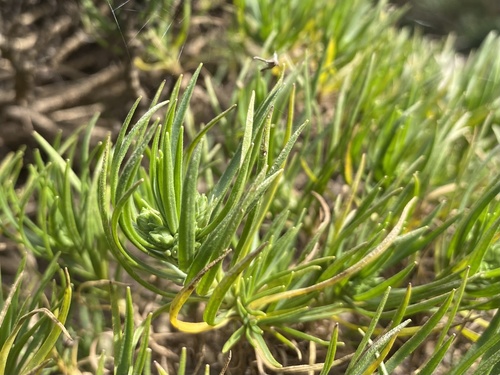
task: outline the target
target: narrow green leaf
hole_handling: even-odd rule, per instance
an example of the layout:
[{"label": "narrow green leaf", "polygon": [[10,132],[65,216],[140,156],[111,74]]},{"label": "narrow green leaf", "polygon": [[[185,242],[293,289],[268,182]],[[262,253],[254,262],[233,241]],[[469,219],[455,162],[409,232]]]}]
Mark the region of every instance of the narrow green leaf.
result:
[{"label": "narrow green leaf", "polygon": [[[412,321],[409,319],[405,321],[381,336],[368,348],[351,372],[345,373],[350,375],[357,374],[364,374],[366,369],[374,362],[377,353],[381,351],[388,342],[393,341],[395,336],[407,325]],[[387,369],[387,370],[390,375],[391,371]],[[374,373],[369,370],[368,373]]]},{"label": "narrow green leaf", "polygon": [[[181,135],[180,133],[181,127],[185,117],[194,89],[197,80],[203,65],[201,63],[193,74],[189,82],[183,95],[175,115],[171,129],[171,136],[172,152],[176,152],[177,148],[178,140]],[[175,157],[175,153],[170,156],[174,159]]]},{"label": "narrow green leaf", "polygon": [[358,187],[361,181],[362,176],[363,176],[366,163],[366,154],[362,154],[360,164],[354,180],[351,184],[351,192],[348,196],[347,200],[345,204],[345,208],[340,218],[334,222],[338,233],[345,224],[346,219],[348,215],[351,211],[351,207],[353,203],[355,197],[358,191]]},{"label": "narrow green leaf", "polygon": [[68,270],[65,267],[64,272],[64,290],[59,310],[55,317],[61,324],[55,324],[49,334],[44,341],[42,345],[30,360],[24,367],[24,371],[28,372],[32,370],[42,362],[46,360],[52,351],[62,331],[63,326],[66,322],[68,316],[71,303],[72,293],[72,288]]},{"label": "narrow green leaf", "polygon": [[222,175],[219,180],[215,185],[211,192],[209,193],[208,198],[209,202],[219,202],[226,193],[229,188],[234,177],[239,171],[240,169],[239,165],[241,156],[241,144],[240,144]]},{"label": "narrow green leaf", "polygon": [[[87,165],[92,158],[89,154],[91,138],[92,136],[92,131],[96,124],[99,117],[99,113],[95,113],[89,121],[87,125],[85,126],[85,130],[83,138],[81,144],[81,148],[80,159],[82,164]],[[86,171],[84,171],[80,177],[81,182],[86,180]]]},{"label": "narrow green leaf", "polygon": [[369,325],[363,337],[354,354],[346,371],[346,374],[361,374],[369,363],[358,361],[364,353],[366,347],[371,339],[373,333],[377,325],[381,315],[384,310],[385,305],[390,293],[391,289],[389,286],[386,290],[376,311],[375,316],[371,320]]},{"label": "narrow green leaf", "polygon": [[300,362],[302,359],[302,353],[299,348],[296,342],[294,342],[283,335],[272,327],[271,329],[267,329],[264,331],[269,333],[281,343],[293,351],[294,351],[297,358]]},{"label": "narrow green leaf", "polygon": [[492,355],[487,356],[485,355],[482,360],[478,367],[475,369],[474,374],[477,375],[489,375],[497,373],[496,371],[495,373],[494,367],[498,368],[498,364],[500,361],[500,350],[495,351]]},{"label": "narrow green leaf", "polygon": [[462,216],[460,213],[456,215],[447,219],[440,225],[429,233],[423,235],[411,243],[404,247],[398,247],[396,252],[395,250],[390,259],[386,263],[386,267],[390,267],[398,263],[412,254],[426,246],[434,240]]},{"label": "narrow green leaf", "polygon": [[249,329],[245,331],[249,342],[254,348],[263,361],[270,367],[275,369],[279,369],[283,367],[274,357],[270,351],[262,335],[253,330]]},{"label": "narrow green leaf", "polygon": [[[390,199],[396,195],[401,193],[402,189],[398,188],[390,191],[376,201],[372,206],[368,207],[363,207],[363,211],[361,211],[361,207],[358,209],[353,218],[346,223],[345,226],[336,238],[334,237],[335,242],[339,242],[344,239],[351,235],[356,229],[362,223],[374,213],[378,213],[385,209],[387,203]],[[334,255],[333,253],[328,255]]]},{"label": "narrow green leaf", "polygon": [[[177,97],[176,95],[176,99],[171,101],[167,109],[167,112],[164,119],[164,123],[162,127],[164,130],[162,134],[162,137],[167,133],[171,134],[177,106]],[[159,143],[163,143],[163,139]],[[181,79],[182,76],[178,78]]]},{"label": "narrow green leaf", "polygon": [[[166,132],[171,133],[172,133],[173,119],[173,114],[175,114],[175,111],[177,106],[180,90],[182,84],[183,78],[183,74],[180,74],[174,86],[170,95],[170,102],[167,108],[167,117],[166,115],[165,120],[164,127]],[[168,114],[171,112],[172,116],[170,120]]]},{"label": "narrow green leaf", "polygon": [[[110,217],[109,210],[110,194],[108,188],[107,182],[109,166],[109,158],[111,151],[111,136],[108,136],[104,145],[104,152],[102,156],[102,168],[99,177],[98,193],[97,198],[98,198],[97,202],[99,207],[99,213],[105,233],[109,233],[109,221]],[[111,236],[107,236],[108,241],[112,241]]]},{"label": "narrow green leaf", "polygon": [[472,227],[475,223],[479,216],[486,206],[494,197],[500,193],[500,182],[494,181],[489,188],[474,204],[471,208],[469,213],[460,224],[453,237],[447,251],[447,258],[452,259],[462,251],[454,251],[463,245],[464,239],[470,232]]},{"label": "narrow green leaf", "polygon": [[134,349],[133,341],[134,329],[134,311],[130,287],[127,287],[126,290],[124,324],[123,334],[121,336],[121,343],[119,353],[117,357],[117,363],[115,363],[115,374],[128,374],[129,370],[132,365],[132,361]]},{"label": "narrow green leaf", "polygon": [[[119,305],[120,307],[120,298],[117,292],[117,286],[110,281],[109,284],[110,299],[111,307],[111,318],[113,334],[113,352],[117,359],[121,354],[120,350],[121,350],[123,338],[122,339],[123,335],[121,327],[121,315]],[[115,364],[115,370],[117,365]]]},{"label": "narrow green leaf", "polygon": [[187,351],[186,347],[182,347],[181,352],[179,363],[179,368],[177,374],[180,375],[185,375],[186,369],[187,359],[186,361],[187,355]]},{"label": "narrow green leaf", "polygon": [[470,255],[470,274],[473,275],[478,271],[485,255],[490,248],[493,238],[498,234],[498,230],[500,226],[500,211],[499,211],[497,219],[490,225],[486,231],[484,231],[477,245],[475,246],[473,251]]},{"label": "narrow green leaf", "polygon": [[[266,116],[270,109],[274,104],[278,96],[285,86],[283,83],[284,74],[284,70],[280,76],[276,84],[271,91],[257,109],[254,118],[254,122],[256,125],[261,124],[264,122]],[[294,74],[295,75],[299,73],[294,71],[290,77],[290,79],[294,78]]]},{"label": "narrow green leaf", "polygon": [[[397,338],[397,335],[393,335],[384,345],[380,352],[377,348],[376,357],[364,371],[364,374],[368,375],[375,372],[377,368],[380,368],[381,373],[387,374],[387,372],[384,363],[385,359],[391,350]],[[408,306],[410,302],[411,294],[411,284],[409,284],[404,298],[394,315],[387,330],[391,330],[399,326],[405,315]],[[369,360],[369,357],[365,358]]]},{"label": "narrow green leaf", "polygon": [[230,112],[238,106],[235,104],[230,107],[215,117],[208,123],[205,126],[195,137],[186,150],[185,159],[187,161],[191,160],[191,156],[197,146],[201,141],[210,129],[226,116]]},{"label": "narrow green leaf", "polygon": [[400,324],[404,317],[406,313],[408,305],[409,305],[411,298],[412,291],[412,287],[411,282],[406,289],[406,292],[403,299],[400,304],[393,317],[389,326],[389,328],[393,328],[399,324]]},{"label": "narrow green leaf", "polygon": [[389,373],[392,373],[398,365],[402,363],[404,359],[408,357],[428,336],[434,330],[448,310],[448,309],[452,302],[455,294],[453,289],[444,303],[429,319],[420,329],[416,334],[403,344],[389,360],[386,364],[386,368]]},{"label": "narrow green leaf", "polygon": [[177,147],[176,154],[174,161],[174,169],[173,173],[174,179],[173,178],[174,186],[175,199],[176,207],[175,205],[176,213],[177,217],[180,217],[181,211],[181,202],[183,190],[182,186],[183,178],[183,159],[184,141],[183,137],[184,131],[184,127],[181,125],[179,138],[177,143]]},{"label": "narrow green leaf", "polygon": [[398,287],[400,283],[404,281],[407,277],[413,270],[417,264],[416,262],[412,262],[401,271],[380,283],[372,287],[368,290],[362,293],[357,294],[352,297],[356,301],[362,301],[370,299],[375,297],[381,294],[389,287]]},{"label": "narrow green leaf", "polygon": [[[33,134],[33,136],[37,141],[43,149],[50,157],[53,163],[58,167],[60,171],[64,173],[65,172],[68,161],[63,159],[63,158],[40,134],[35,131]],[[81,181],[72,169],[69,169],[68,173],[71,184],[79,193],[81,190]]]},{"label": "narrow green leaf", "polygon": [[[151,366],[152,362],[153,364],[152,355],[152,349],[148,347],[145,352],[146,352],[145,361],[145,366],[142,375],[152,375]],[[159,372],[158,372],[159,374],[161,373]]]},{"label": "narrow green leaf", "polygon": [[309,123],[307,121],[300,125],[297,129],[292,135],[278,156],[269,170],[268,174],[270,175],[274,173],[279,169],[283,168],[284,164],[290,153],[293,146],[301,133],[305,127]]},{"label": "narrow green leaf", "polygon": [[166,222],[171,233],[176,233],[178,228],[177,205],[175,201],[176,198],[174,180],[174,170],[172,157],[171,140],[169,133],[166,133],[165,138],[165,143],[162,148],[163,154],[162,162],[160,165],[161,170],[158,172],[159,177],[157,181],[159,185],[158,188],[160,192],[162,201],[160,202],[160,212],[164,212]]},{"label": "narrow green leaf", "polygon": [[13,297],[19,290],[23,277],[24,273],[24,269],[26,262],[26,257],[23,257],[21,262],[17,270],[17,274],[14,282],[11,286],[8,296],[5,300],[1,299],[2,305],[2,309],[0,312],[0,330],[2,330],[8,325],[4,325],[4,321],[13,301]]},{"label": "narrow green leaf", "polygon": [[330,371],[331,367],[332,368],[335,357],[337,347],[338,333],[338,322],[334,327],[328,348],[324,364],[322,369],[319,375],[328,375]]},{"label": "narrow green leaf", "polygon": [[489,350],[500,343],[500,308],[490,321],[487,328],[480,337],[469,349],[456,365],[450,371],[450,375],[461,375],[466,373],[471,367],[474,362]]},{"label": "narrow green leaf", "polygon": [[453,305],[451,310],[448,314],[447,321],[441,332],[441,333],[436,343],[436,346],[439,347],[441,346],[445,338],[445,336],[449,331],[453,324],[457,313],[460,308],[462,299],[463,298],[468,281],[469,281],[470,267],[468,267],[463,273],[463,279],[461,284],[456,294],[456,300]]},{"label": "narrow green leaf", "polygon": [[342,122],[344,119],[346,104],[347,91],[350,86],[351,88],[352,77],[352,73],[349,73],[346,78],[345,78],[341,87],[337,102],[336,108],[332,124],[332,134],[331,139],[329,143],[329,157],[333,156],[339,143],[340,138],[342,133],[341,129]]},{"label": "narrow green leaf", "polygon": [[330,345],[330,340],[325,340],[304,332],[290,327],[285,325],[284,325],[280,327],[275,327],[275,329],[282,331],[288,334],[298,338],[302,340],[311,341],[322,346],[327,347]]},{"label": "narrow green leaf", "polygon": [[301,305],[301,307],[294,306],[289,308],[285,308],[277,310],[266,309],[266,317],[260,318],[259,322],[264,325],[293,324],[303,322],[319,320],[325,318],[330,317],[338,312],[339,306],[335,305],[324,306],[313,308],[309,307],[306,303]]},{"label": "narrow green leaf", "polygon": [[202,238],[210,233],[226,218],[229,213],[235,206],[240,199],[244,192],[248,177],[248,172],[250,164],[250,153],[247,153],[244,163],[240,167],[235,181],[228,198],[225,202],[224,207],[217,214],[213,219],[211,219],[208,225],[200,231],[199,236]]},{"label": "narrow green leaf", "polygon": [[163,80],[157,90],[154,97],[153,98],[150,105],[150,108],[154,107],[158,102],[165,85],[166,81],[164,80]]},{"label": "narrow green leaf", "polygon": [[[455,339],[457,334],[452,334],[443,344],[436,347],[438,348],[429,359],[425,366],[420,370],[419,375],[431,375],[435,374],[435,370],[441,362],[449,348]],[[477,374],[477,372],[474,373]]]},{"label": "narrow green leaf", "polygon": [[[274,128],[272,128],[272,122],[274,110],[274,107],[271,107],[268,115],[264,123],[260,128],[257,133],[254,139],[254,145],[260,145],[260,147],[254,149],[252,152],[258,154],[256,155],[257,161],[257,169],[260,170],[268,166],[271,162],[274,151],[271,145],[271,133],[273,133],[273,142],[274,140]],[[252,155],[252,160],[254,158]]]},{"label": "narrow green leaf", "polygon": [[119,180],[118,178],[121,165],[127,154],[132,142],[136,140],[140,134],[144,132],[151,118],[156,111],[169,103],[167,102],[161,102],[150,109],[140,118],[127,135],[123,137],[123,142],[119,143],[118,140],[115,145],[112,157],[110,175],[111,198],[115,201],[115,193],[117,189]]},{"label": "narrow green leaf", "polygon": [[128,127],[130,123],[141,100],[141,98],[138,98],[134,103],[129,111],[117,137],[115,144],[116,149],[121,149],[124,141],[124,139],[127,133]]},{"label": "narrow green leaf", "polygon": [[198,171],[201,155],[201,145],[195,149],[193,157],[190,161],[186,175],[184,180],[182,196],[182,210],[180,214],[180,222],[178,236],[178,256],[179,268],[183,271],[187,271],[195,256],[196,229],[196,203],[198,196],[197,185]]},{"label": "narrow green leaf", "polygon": [[250,148],[252,137],[253,129],[254,113],[255,91],[252,91],[250,102],[248,108],[245,127],[244,132],[242,143],[242,150],[240,160],[240,167],[241,167]]},{"label": "narrow green leaf", "polygon": [[233,333],[230,337],[225,343],[222,349],[222,353],[226,353],[238,342],[239,342],[245,333],[246,326],[241,326],[235,331]]},{"label": "narrow green leaf", "polygon": [[268,243],[263,243],[228,271],[226,273],[213,292],[208,302],[203,315],[205,321],[210,325],[216,325],[216,315],[218,310],[225,298],[226,294],[230,287],[234,285],[236,279],[249,265],[266,247]]},{"label": "narrow green leaf", "polygon": [[[296,87],[295,82],[292,86],[292,90],[289,98],[288,109],[287,121],[285,131],[284,139],[285,145],[289,140],[292,134],[293,126],[294,115],[295,105],[295,101]],[[307,117],[310,119],[313,117]]]},{"label": "narrow green leaf", "polygon": [[81,247],[82,243],[80,232],[77,225],[75,213],[73,209],[74,204],[78,203],[73,200],[72,196],[70,180],[70,173],[71,169],[68,163],[64,172],[62,194],[61,200],[59,201],[60,205],[60,209],[63,216],[65,225],[67,228],[72,241],[76,246]]},{"label": "narrow green leaf", "polygon": [[98,363],[96,371],[96,375],[103,375],[107,374],[107,369],[105,373],[105,368],[106,356],[104,351],[102,351],[98,359]]},{"label": "narrow green leaf", "polygon": [[122,169],[122,171],[118,179],[118,184],[115,191],[114,202],[115,204],[122,196],[124,191],[128,190],[133,183],[139,169],[143,156],[144,151],[157,129],[159,124],[159,120],[156,120],[154,124],[145,134],[139,141],[137,145]]}]

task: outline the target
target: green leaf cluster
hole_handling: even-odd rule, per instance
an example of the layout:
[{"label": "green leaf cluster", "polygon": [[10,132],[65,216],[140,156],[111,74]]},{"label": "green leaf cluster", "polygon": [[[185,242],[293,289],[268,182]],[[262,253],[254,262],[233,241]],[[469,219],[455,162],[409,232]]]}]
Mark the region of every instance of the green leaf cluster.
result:
[{"label": "green leaf cluster", "polygon": [[[41,280],[33,289],[33,293],[29,299],[23,298],[21,287],[26,281],[24,270],[26,259],[24,259],[18,270],[18,274],[7,296],[0,294],[0,374],[31,374],[39,371],[50,364],[53,360],[53,351],[62,332],[70,342],[72,338],[65,327],[72,300],[72,288],[67,268],[64,272],[58,268],[57,255],[49,265]],[[62,281],[61,289],[52,284],[52,292],[49,301],[44,301],[44,289],[49,286],[51,279],[58,270]]]},{"label": "green leaf cluster", "polygon": [[[192,123],[190,110],[203,66],[198,67],[184,87],[181,75],[164,101],[162,83],[146,112],[135,121],[139,100],[132,107],[116,139],[90,147],[90,134],[94,121],[85,129],[79,145],[78,135],[51,144],[35,134],[44,154],[37,152],[26,183],[16,190],[23,163],[21,151],[11,155],[0,164],[0,230],[35,255],[51,260],[51,278],[59,261],[84,280],[132,279],[159,297],[160,306],[140,324],[135,324],[131,288],[122,300],[114,283],[104,295],[111,300],[114,373],[149,373],[152,356],[147,343],[154,320],[167,311],[173,328],[192,334],[219,329],[226,339],[222,352],[228,352],[244,339],[253,347],[260,364],[274,371],[335,371],[343,365],[347,374],[393,373],[424,343],[433,341],[436,349],[420,366],[419,373],[432,374],[443,362],[459,335],[472,346],[459,361],[448,366],[449,374],[464,374],[474,365],[478,374],[497,373],[499,359],[498,313],[493,311],[482,335],[473,331],[468,324],[476,310],[484,314],[498,308],[500,281],[498,246],[500,219],[498,169],[500,64],[494,51],[500,50],[500,41],[494,33],[465,61],[455,57],[451,40],[432,43],[418,35],[391,27],[402,13],[391,9],[385,1],[278,1],[249,0],[234,2],[238,37],[261,45],[265,54],[274,48],[282,58],[279,66],[264,72],[253,71],[251,58],[244,59],[232,99],[238,105],[222,110],[208,75],[203,82],[217,115],[201,128]],[[28,344],[26,319],[38,311],[35,305],[19,307],[10,297],[2,301],[0,365],[24,373],[42,365],[59,334],[44,331]],[[62,277],[64,294],[53,297],[43,319],[65,323],[71,289],[66,271]],[[305,340],[323,356],[318,364],[312,354],[308,364],[283,367],[278,358],[275,342],[297,354],[299,363],[304,363],[300,343]],[[318,335],[313,326],[324,319],[335,322],[330,337]],[[186,308],[195,303],[204,309],[202,321],[193,321]],[[97,372],[104,373],[107,357],[103,353]],[[190,2],[185,2],[185,20],[189,22]],[[19,280],[10,291],[19,294]],[[87,321],[99,322],[97,313]]]}]

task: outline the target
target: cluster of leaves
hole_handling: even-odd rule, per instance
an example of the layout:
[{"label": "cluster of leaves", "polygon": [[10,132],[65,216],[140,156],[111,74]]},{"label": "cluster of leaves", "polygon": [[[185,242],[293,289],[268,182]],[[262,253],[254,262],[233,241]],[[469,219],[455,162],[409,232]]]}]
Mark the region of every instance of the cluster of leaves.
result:
[{"label": "cluster of leaves", "polygon": [[[51,362],[51,353],[58,340],[61,333],[65,333],[66,339],[71,340],[71,336],[64,326],[68,317],[72,298],[72,290],[68,270],[60,271],[56,256],[49,265],[43,277],[35,287],[32,286],[33,292],[29,299],[25,299],[21,290],[25,264],[24,260],[18,269],[18,273],[7,297],[0,293],[0,301],[2,308],[0,312],[0,373],[7,374],[31,374],[41,370]],[[62,280],[60,293],[56,285],[52,285],[52,291],[49,302],[45,300],[45,288],[50,284],[52,277],[59,271]]]},{"label": "cluster of leaves", "polygon": [[[101,224],[94,219],[98,215],[96,190],[97,184],[97,175],[92,173],[96,160],[102,157],[102,145],[89,152],[91,132],[98,117],[95,116],[86,128],[83,138],[79,141],[79,131],[64,141],[59,138],[51,145],[37,133],[33,134],[51,161],[46,164],[40,151],[35,149],[34,155],[35,163],[29,166],[29,176],[21,191],[16,189],[23,165],[23,149],[9,156],[3,161],[1,171],[2,195],[0,203],[4,217],[2,224],[3,234],[22,243],[26,250],[38,257],[51,260],[56,257],[76,275],[88,280],[108,279],[108,271],[106,241]],[[36,208],[31,207],[33,196],[36,200]],[[78,160],[78,175],[73,164]],[[76,151],[78,146],[82,152]],[[67,155],[66,161],[62,155]]]},{"label": "cluster of leaves", "polygon": [[[425,342],[433,339],[436,351],[423,361],[418,373],[433,374],[459,334],[474,344],[457,363],[447,364],[449,373],[464,374],[475,362],[477,374],[497,373],[500,356],[499,313],[494,314],[481,336],[458,317],[498,308],[500,278],[497,241],[500,224],[498,168],[500,63],[493,52],[500,48],[500,40],[493,34],[465,63],[455,58],[449,42],[436,44],[391,27],[400,14],[389,10],[384,0],[373,6],[368,1],[304,2],[249,0],[236,2],[238,32],[268,48],[273,45],[292,68],[288,74],[282,66],[258,75],[243,67],[239,80],[248,84],[232,96],[237,103],[197,130],[187,115],[201,67],[195,71],[181,96],[181,76],[166,101],[160,102],[163,86],[159,89],[148,111],[130,127],[139,101],[134,104],[115,142],[110,138],[90,149],[91,121],[79,144],[77,135],[51,145],[35,134],[49,161],[37,153],[23,189],[14,189],[22,166],[22,152],[10,155],[0,166],[0,200],[1,230],[36,256],[51,260],[43,280],[50,280],[58,262],[67,265],[70,274],[85,280],[121,280],[122,269],[140,285],[162,297],[162,306],[134,328],[132,294],[127,288],[123,312],[115,283],[107,291],[112,310],[114,373],[150,373],[151,355],[148,342],[151,324],[157,316],[168,310],[171,325],[189,334],[235,326],[221,350],[227,352],[243,339],[254,348],[259,361],[275,371],[327,371],[345,364],[347,374],[394,373]],[[43,364],[61,331],[43,331],[30,343],[27,339],[34,331],[27,318],[39,312],[40,295],[19,308],[10,296],[2,302],[0,364],[24,374]],[[282,367],[270,342],[280,342],[303,358],[298,342],[305,340],[324,348],[324,362]],[[62,297],[55,293],[43,318],[65,324],[71,291],[68,272],[63,273]],[[296,325],[327,318],[353,330],[340,341],[337,324],[328,340]],[[203,321],[183,320],[184,305],[194,303],[204,306]],[[223,148],[211,134],[218,131],[226,141]],[[103,354],[96,371],[103,374],[107,357]],[[308,56],[295,57],[306,44],[311,47]],[[345,346],[355,348],[341,357],[335,355]],[[423,324],[415,318],[421,314],[429,317]],[[220,107],[215,94],[211,94],[215,109]],[[10,294],[20,293],[18,280]],[[37,212],[29,212],[34,197]],[[162,112],[163,119],[151,120],[155,114]],[[110,267],[117,267],[114,277],[109,276]],[[90,321],[101,319],[95,311]],[[163,281],[160,287],[150,278]],[[235,135],[235,123],[242,130]],[[353,324],[352,316],[362,317]]]}]

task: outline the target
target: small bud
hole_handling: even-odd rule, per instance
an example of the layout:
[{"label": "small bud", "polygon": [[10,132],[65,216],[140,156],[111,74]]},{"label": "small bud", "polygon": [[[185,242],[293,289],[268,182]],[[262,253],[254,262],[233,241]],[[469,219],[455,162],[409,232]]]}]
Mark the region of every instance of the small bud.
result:
[{"label": "small bud", "polygon": [[150,232],[148,231],[154,230],[159,227],[164,227],[163,222],[161,217],[157,211],[152,209],[142,208],[141,212],[138,216],[136,221],[138,228],[145,232]]},{"label": "small bud", "polygon": [[155,243],[155,244],[166,247],[171,247],[174,243],[174,238],[166,228],[159,228],[157,229],[149,232],[149,236],[152,238]]}]

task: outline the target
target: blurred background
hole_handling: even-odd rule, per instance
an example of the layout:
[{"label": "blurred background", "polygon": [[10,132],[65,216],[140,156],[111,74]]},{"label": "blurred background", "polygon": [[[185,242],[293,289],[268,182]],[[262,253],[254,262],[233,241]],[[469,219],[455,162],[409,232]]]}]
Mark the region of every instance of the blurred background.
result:
[{"label": "blurred background", "polygon": [[500,31],[500,0],[392,0],[391,2],[397,5],[407,7],[408,11],[401,21],[401,25],[408,26],[419,29],[426,34],[432,37],[441,37],[451,33],[456,35],[456,40],[455,47],[459,52],[466,53],[473,49],[477,48],[488,33],[492,30]]}]

